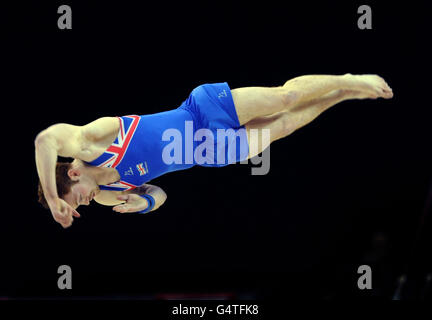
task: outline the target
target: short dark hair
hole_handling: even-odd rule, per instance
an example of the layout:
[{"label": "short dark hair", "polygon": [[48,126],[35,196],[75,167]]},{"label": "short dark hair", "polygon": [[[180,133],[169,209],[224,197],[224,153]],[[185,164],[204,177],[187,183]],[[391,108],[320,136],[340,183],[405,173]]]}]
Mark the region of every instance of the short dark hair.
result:
[{"label": "short dark hair", "polygon": [[[71,187],[79,181],[72,181],[68,175],[68,172],[71,167],[71,163],[67,162],[57,162],[56,167],[56,183],[58,196],[61,198],[66,194],[70,192]],[[49,207],[44,195],[44,193],[40,182],[39,180],[38,189],[38,199],[39,203],[41,203],[44,208],[49,209]]]}]

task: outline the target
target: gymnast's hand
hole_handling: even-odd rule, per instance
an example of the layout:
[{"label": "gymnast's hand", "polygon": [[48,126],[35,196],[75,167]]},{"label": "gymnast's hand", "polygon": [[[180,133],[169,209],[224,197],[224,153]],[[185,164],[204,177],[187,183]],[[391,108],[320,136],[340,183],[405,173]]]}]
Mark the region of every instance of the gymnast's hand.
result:
[{"label": "gymnast's hand", "polygon": [[53,203],[49,205],[51,212],[53,216],[54,220],[63,226],[63,228],[67,228],[71,226],[73,221],[73,217],[75,217],[79,218],[80,214],[65,201],[61,198],[57,198]]},{"label": "gymnast's hand", "polygon": [[120,213],[132,212],[136,212],[144,210],[148,207],[148,201],[145,199],[136,194],[129,194],[125,195],[121,195],[116,198],[119,200],[126,201],[126,203],[113,207],[113,210]]}]

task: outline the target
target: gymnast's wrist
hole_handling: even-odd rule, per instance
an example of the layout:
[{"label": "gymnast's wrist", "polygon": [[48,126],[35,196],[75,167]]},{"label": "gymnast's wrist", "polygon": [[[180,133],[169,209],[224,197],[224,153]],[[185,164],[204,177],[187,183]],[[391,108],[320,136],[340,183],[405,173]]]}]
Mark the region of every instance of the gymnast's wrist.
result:
[{"label": "gymnast's wrist", "polygon": [[57,195],[57,197],[53,196],[45,196],[45,201],[46,199],[47,204],[50,209],[54,207],[55,209],[58,205],[58,203],[60,199]]},{"label": "gymnast's wrist", "polygon": [[154,207],[155,205],[155,201],[154,197],[149,194],[140,194],[139,196],[146,200],[148,205],[146,209],[137,212],[140,213],[147,213],[151,211]]}]

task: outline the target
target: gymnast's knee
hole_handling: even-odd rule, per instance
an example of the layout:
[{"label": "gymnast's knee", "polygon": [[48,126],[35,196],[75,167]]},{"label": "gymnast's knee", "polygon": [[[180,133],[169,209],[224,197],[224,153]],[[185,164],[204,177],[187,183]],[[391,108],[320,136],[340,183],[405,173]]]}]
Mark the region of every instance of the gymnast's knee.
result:
[{"label": "gymnast's knee", "polygon": [[279,93],[280,97],[280,98],[285,109],[295,106],[299,100],[300,96],[300,93],[295,89],[280,87]]}]

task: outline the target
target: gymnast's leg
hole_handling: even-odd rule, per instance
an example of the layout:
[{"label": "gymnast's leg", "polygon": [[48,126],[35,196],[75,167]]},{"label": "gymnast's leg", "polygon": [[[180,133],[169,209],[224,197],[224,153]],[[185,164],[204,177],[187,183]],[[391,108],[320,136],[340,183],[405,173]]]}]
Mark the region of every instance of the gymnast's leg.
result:
[{"label": "gymnast's leg", "polygon": [[341,89],[346,90],[362,91],[377,97],[390,98],[393,96],[392,90],[382,78],[376,75],[356,75],[346,74],[344,75],[308,75],[302,76],[289,80],[283,86],[273,87],[248,87],[233,89],[231,91],[233,98],[240,125],[243,125],[256,118],[275,114],[283,111],[287,111],[301,103],[318,98],[332,91]]},{"label": "gymnast's leg", "polygon": [[[267,148],[272,142],[285,137],[300,128],[311,122],[323,112],[336,104],[346,100],[355,99],[364,99],[368,98],[373,99],[377,98],[376,94],[367,92],[339,89],[328,93],[320,97],[300,103],[285,111],[270,115],[259,117],[252,120],[245,124],[248,137],[249,149],[249,158],[256,156]],[[269,129],[270,137],[267,141],[261,136],[264,134],[263,129]]]}]

